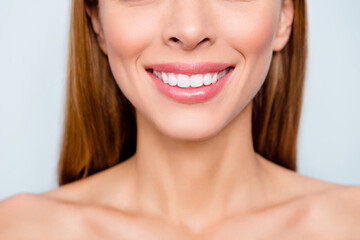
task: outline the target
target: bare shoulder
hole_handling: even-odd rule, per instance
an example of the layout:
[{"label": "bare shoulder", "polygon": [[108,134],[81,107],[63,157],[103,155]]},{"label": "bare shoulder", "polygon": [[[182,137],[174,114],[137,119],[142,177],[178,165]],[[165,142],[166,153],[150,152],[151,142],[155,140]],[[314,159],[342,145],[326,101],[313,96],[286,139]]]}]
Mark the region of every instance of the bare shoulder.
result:
[{"label": "bare shoulder", "polygon": [[0,202],[0,222],[10,220],[17,217],[21,216],[24,221],[29,217],[36,220],[36,217],[43,217],[49,215],[58,216],[62,216],[64,220],[71,216],[73,218],[76,214],[82,207],[78,205],[59,201],[39,195],[35,194],[25,193],[21,193],[10,197]]},{"label": "bare shoulder", "polygon": [[324,216],[326,216],[332,221],[341,221],[342,223],[346,223],[350,225],[355,224],[359,227],[360,221],[360,187],[356,186],[336,186],[335,188],[329,189],[314,197],[314,201],[317,205],[317,209],[320,213],[324,213]]},{"label": "bare shoulder", "polygon": [[294,239],[298,239],[298,233],[308,234],[303,239],[360,239],[360,187],[356,186],[346,186],[325,181],[305,176],[278,166],[268,161],[264,161],[265,165],[272,176],[277,186],[280,186],[274,195],[280,199],[277,209],[286,216],[291,216],[284,218],[282,232],[288,234],[290,230],[294,234]]},{"label": "bare shoulder", "polygon": [[[110,168],[109,168],[83,179],[82,179],[63,185],[56,189],[41,194],[42,196],[59,201],[70,202],[81,204],[84,204],[112,206],[112,203],[116,198],[118,205],[125,201],[127,196],[131,196],[131,192],[134,188],[130,180],[132,177],[132,164],[129,160]],[[121,208],[121,206],[117,206],[117,208]],[[116,192],[117,196],[114,195]],[[121,199],[118,197],[121,196]],[[112,190],[116,189],[116,191]]]},{"label": "bare shoulder", "polygon": [[40,206],[44,207],[51,206],[56,206],[59,204],[55,201],[50,199],[48,199],[39,195],[27,193],[20,193],[7,198],[0,202],[0,212],[2,213],[19,211],[20,212],[26,212],[27,209],[39,208]]},{"label": "bare shoulder", "polygon": [[305,202],[309,209],[309,213],[304,220],[304,226],[309,229],[313,229],[316,234],[322,238],[331,239],[342,239],[347,240],[358,239],[360,235],[360,187],[352,186],[343,186],[337,185],[323,191],[308,197],[304,202]]},{"label": "bare shoulder", "polygon": [[[356,186],[346,186],[302,176],[298,176],[299,183],[303,184],[303,190],[299,191],[299,195],[285,207],[283,209],[289,213],[290,218],[284,218],[286,224],[282,225],[287,229],[281,232],[288,234],[283,238],[288,240],[290,235],[294,237],[289,239],[332,239],[353,240],[360,239],[360,187]],[[293,185],[301,188],[301,185]]]},{"label": "bare shoulder", "polygon": [[0,202],[0,239],[49,239],[60,234],[65,238],[62,239],[71,238],[74,234],[77,235],[82,236],[80,231],[85,229],[81,226],[83,215],[79,213],[80,208],[73,205],[61,203],[35,194],[22,193],[15,195]]},{"label": "bare shoulder", "polygon": [[0,239],[16,239],[20,240],[31,239],[45,240],[50,239],[75,239],[86,239],[90,240],[101,239],[127,239],[131,240],[140,239],[147,239],[152,240],[159,239],[161,235],[165,239],[183,240],[188,238],[183,232],[175,226],[168,224],[161,219],[149,218],[126,212],[96,205],[90,205],[64,201],[61,196],[59,199],[42,195],[28,194],[18,194],[0,202]]}]

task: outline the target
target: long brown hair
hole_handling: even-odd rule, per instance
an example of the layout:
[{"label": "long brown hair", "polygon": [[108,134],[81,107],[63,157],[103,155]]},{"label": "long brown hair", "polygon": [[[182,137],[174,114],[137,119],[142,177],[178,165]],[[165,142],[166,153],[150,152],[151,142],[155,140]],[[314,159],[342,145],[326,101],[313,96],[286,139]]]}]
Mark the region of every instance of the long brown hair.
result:
[{"label": "long brown hair", "polygon": [[[127,159],[136,152],[136,136],[137,132],[134,108],[118,87],[111,72],[107,58],[100,49],[89,18],[85,10],[85,4],[92,4],[83,0],[72,0],[69,45],[67,82],[64,129],[59,164],[59,185],[72,182],[113,166]],[[290,38],[284,49],[279,52],[274,52],[270,70],[263,86],[253,100],[252,128],[255,151],[274,162],[289,169],[296,170],[296,159],[297,139],[302,102],[307,50],[307,40],[306,5],[305,0],[294,0],[295,14]]]}]

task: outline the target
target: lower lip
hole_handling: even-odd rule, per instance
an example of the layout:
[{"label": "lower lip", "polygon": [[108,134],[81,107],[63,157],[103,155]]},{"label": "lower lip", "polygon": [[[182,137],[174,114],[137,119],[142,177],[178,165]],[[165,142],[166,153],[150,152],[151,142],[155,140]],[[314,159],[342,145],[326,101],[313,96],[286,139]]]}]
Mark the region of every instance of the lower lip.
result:
[{"label": "lower lip", "polygon": [[221,91],[228,79],[234,69],[235,68],[230,68],[229,72],[224,76],[218,80],[215,84],[211,84],[207,86],[205,85],[195,88],[181,88],[177,86],[171,86],[165,83],[160,79],[153,74],[152,71],[147,70],[147,71],[151,78],[154,82],[158,89],[165,95],[171,99],[181,103],[199,103],[207,101],[214,97]]}]

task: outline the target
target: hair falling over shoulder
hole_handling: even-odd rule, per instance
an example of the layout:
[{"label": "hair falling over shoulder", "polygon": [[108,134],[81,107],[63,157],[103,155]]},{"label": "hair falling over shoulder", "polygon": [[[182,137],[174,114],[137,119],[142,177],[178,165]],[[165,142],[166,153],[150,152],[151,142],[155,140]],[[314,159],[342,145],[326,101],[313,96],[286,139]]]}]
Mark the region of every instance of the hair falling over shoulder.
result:
[{"label": "hair falling over shoulder", "polygon": [[[69,43],[65,114],[59,164],[59,184],[61,185],[81,179],[113,166],[131,157],[136,152],[136,138],[137,134],[135,114],[135,109],[119,89],[111,72],[107,58],[100,49],[89,19],[86,14],[85,4],[97,4],[97,1],[73,0],[71,8],[71,17],[69,37]],[[301,112],[307,53],[307,21],[305,0],[294,0],[295,13],[291,36],[285,48],[279,52],[274,52],[270,70],[263,86],[253,100],[252,128],[255,151],[264,157],[282,166],[292,170],[296,170],[297,139]]]}]

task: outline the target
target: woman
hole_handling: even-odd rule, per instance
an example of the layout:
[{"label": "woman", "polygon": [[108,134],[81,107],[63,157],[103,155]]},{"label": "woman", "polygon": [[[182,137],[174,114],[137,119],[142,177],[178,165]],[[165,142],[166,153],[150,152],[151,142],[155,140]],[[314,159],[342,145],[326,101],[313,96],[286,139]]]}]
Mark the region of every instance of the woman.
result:
[{"label": "woman", "polygon": [[95,1],[73,0],[68,69],[67,101],[63,142],[59,167],[61,188],[39,195],[20,194],[0,203],[0,239],[235,239],[360,239],[360,188],[342,186],[296,175],[296,141],[300,115],[306,56],[306,13],[304,0],[197,0],[105,0]]}]

